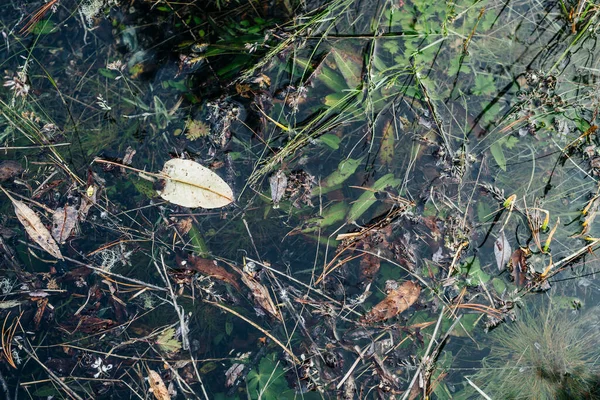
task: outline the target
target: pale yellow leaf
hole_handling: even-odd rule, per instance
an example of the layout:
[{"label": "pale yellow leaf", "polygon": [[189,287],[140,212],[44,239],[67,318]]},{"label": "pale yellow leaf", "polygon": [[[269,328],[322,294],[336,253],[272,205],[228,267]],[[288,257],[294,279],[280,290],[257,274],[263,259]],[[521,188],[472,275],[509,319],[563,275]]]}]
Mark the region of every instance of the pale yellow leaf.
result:
[{"label": "pale yellow leaf", "polygon": [[171,398],[169,394],[168,390],[163,381],[160,375],[156,371],[150,370],[148,372],[148,379],[152,392],[157,400],[170,400]]},{"label": "pale yellow leaf", "polygon": [[165,186],[157,193],[164,199],[174,204],[186,207],[193,208],[200,207],[208,209],[224,207],[233,201],[233,194],[232,190],[225,181],[221,179],[218,175],[209,169],[191,160],[175,159],[171,159],[165,163],[161,174],[165,182]]},{"label": "pale yellow leaf", "polygon": [[13,204],[16,216],[19,220],[32,240],[47,252],[56,258],[63,260],[63,257],[57,244],[50,232],[44,225],[36,213],[24,203],[15,199],[3,188],[1,189],[9,198]]}]

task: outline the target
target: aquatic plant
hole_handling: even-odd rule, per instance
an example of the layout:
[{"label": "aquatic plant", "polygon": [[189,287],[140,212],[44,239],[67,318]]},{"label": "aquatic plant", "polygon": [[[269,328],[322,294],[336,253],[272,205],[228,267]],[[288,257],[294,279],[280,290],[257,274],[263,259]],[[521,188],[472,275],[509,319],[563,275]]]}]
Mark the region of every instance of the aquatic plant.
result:
[{"label": "aquatic plant", "polygon": [[294,397],[293,392],[288,386],[287,382],[284,375],[285,373],[282,367],[275,360],[276,354],[271,354],[261,359],[258,369],[250,371],[246,379],[249,397],[253,399],[285,399]]},{"label": "aquatic plant", "polygon": [[545,309],[524,309],[519,315],[517,321],[498,328],[491,333],[492,339],[491,353],[484,361],[484,367],[472,379],[474,383],[492,398],[505,399],[565,399],[598,398],[598,389],[600,381],[600,349],[598,348],[597,323],[592,313],[583,314],[573,314],[550,306]]}]

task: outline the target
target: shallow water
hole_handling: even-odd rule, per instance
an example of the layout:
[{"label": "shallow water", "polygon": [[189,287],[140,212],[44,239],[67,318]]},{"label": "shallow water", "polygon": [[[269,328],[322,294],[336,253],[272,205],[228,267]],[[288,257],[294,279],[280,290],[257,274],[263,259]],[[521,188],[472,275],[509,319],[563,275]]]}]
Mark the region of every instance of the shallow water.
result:
[{"label": "shallow water", "polygon": [[[2,198],[2,268],[0,316],[4,322],[2,373],[8,397],[140,398],[133,393],[149,395],[149,370],[157,370],[174,398],[286,398],[415,398],[425,390],[434,398],[477,398],[466,377],[475,382],[499,364],[490,364],[511,325],[527,308],[587,317],[596,307],[597,186],[600,165],[595,126],[598,106],[597,9],[581,4],[517,2],[364,2],[344,0],[309,8],[290,20],[284,7],[223,4],[111,4],[86,20],[89,2],[58,1],[39,24],[25,25],[42,3],[2,5],[4,87],[0,95],[2,160],[14,160],[24,168],[1,169],[2,187],[34,209],[48,228],[57,209],[77,208],[77,226],[59,246],[65,260],[56,260],[26,234],[7,196]],[[184,208],[160,199],[153,184],[129,168],[94,162],[95,157],[155,173],[171,158],[188,158],[210,168],[233,189],[235,203],[219,209]],[[368,311],[407,281],[417,282],[419,299],[384,317]],[[593,398],[597,380],[595,360],[584,367],[558,373],[584,376],[591,383],[582,390]],[[536,337],[517,346],[536,346]],[[420,364],[425,355],[438,363]]]}]

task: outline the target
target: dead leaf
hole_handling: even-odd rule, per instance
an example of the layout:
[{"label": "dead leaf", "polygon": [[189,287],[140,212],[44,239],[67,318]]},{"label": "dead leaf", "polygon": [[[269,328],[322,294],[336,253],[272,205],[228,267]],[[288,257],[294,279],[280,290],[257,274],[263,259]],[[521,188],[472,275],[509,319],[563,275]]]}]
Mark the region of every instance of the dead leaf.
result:
[{"label": "dead leaf", "polygon": [[12,160],[7,160],[0,162],[0,182],[3,182],[13,178],[19,175],[24,171],[20,163],[16,161]]},{"label": "dead leaf", "polygon": [[241,291],[238,281],[235,275],[229,272],[222,267],[218,265],[216,261],[202,258],[190,255],[188,257],[188,262],[189,268],[193,269],[203,274],[219,280],[223,281],[232,285],[239,291]]},{"label": "dead leaf", "polygon": [[57,242],[63,244],[68,238],[71,234],[76,224],[78,216],[78,210],[73,206],[68,206],[56,209],[53,215],[52,231],[52,235]]},{"label": "dead leaf", "polygon": [[241,276],[244,284],[250,289],[256,303],[269,314],[277,319],[284,321],[278,309],[273,302],[269,293],[268,289],[245,272],[242,272]]},{"label": "dead leaf", "polygon": [[232,387],[238,379],[244,370],[245,366],[244,364],[240,363],[234,363],[225,373],[226,377],[226,381],[225,386],[228,387]]},{"label": "dead leaf", "polygon": [[[193,225],[192,223],[193,221],[191,217],[186,217],[188,218],[181,218],[177,220],[176,219],[175,225],[176,229],[179,234],[183,236],[187,234],[191,229]],[[176,218],[172,218],[173,221]]]},{"label": "dead leaf", "polygon": [[516,249],[511,256],[510,264],[511,262],[511,274],[513,278],[516,285],[520,287],[524,286],[527,281],[527,260],[527,252],[522,248]]},{"label": "dead leaf", "polygon": [[0,188],[7,196],[13,204],[16,216],[24,227],[32,240],[51,255],[63,261],[63,257],[57,244],[48,230],[34,211],[22,202],[13,198],[5,189],[0,187]]},{"label": "dead leaf", "polygon": [[410,307],[419,297],[421,289],[419,285],[411,281],[406,281],[396,289],[390,290],[386,298],[376,305],[366,314],[361,318],[361,322],[368,323],[380,322],[395,317]]},{"label": "dead leaf", "polygon": [[288,181],[287,177],[283,171],[279,170],[269,178],[270,187],[271,191],[271,196],[273,203],[273,208],[275,209],[279,208],[279,203],[283,197],[285,193],[286,189],[288,185]]},{"label": "dead leaf", "polygon": [[185,207],[193,208],[200,207],[208,209],[224,207],[233,201],[233,194],[232,190],[225,181],[221,179],[218,175],[209,169],[191,160],[177,159],[171,159],[165,163],[161,175],[165,182],[164,187],[157,192],[162,198],[172,203]]},{"label": "dead leaf", "polygon": [[150,390],[154,395],[157,400],[170,400],[171,398],[169,394],[168,390],[163,381],[160,375],[156,371],[152,370],[148,370],[148,379],[150,386]]},{"label": "dead leaf", "polygon": [[494,244],[494,253],[497,265],[499,271],[503,271],[507,264],[510,258],[512,251],[510,244],[506,238],[504,231],[501,232]]},{"label": "dead leaf", "polygon": [[[360,262],[359,268],[360,272],[360,276],[362,280],[368,282],[372,281],[377,274],[380,268],[381,264],[381,259],[376,255],[368,253],[363,253]],[[365,250],[371,250],[369,246],[365,246]]]}]

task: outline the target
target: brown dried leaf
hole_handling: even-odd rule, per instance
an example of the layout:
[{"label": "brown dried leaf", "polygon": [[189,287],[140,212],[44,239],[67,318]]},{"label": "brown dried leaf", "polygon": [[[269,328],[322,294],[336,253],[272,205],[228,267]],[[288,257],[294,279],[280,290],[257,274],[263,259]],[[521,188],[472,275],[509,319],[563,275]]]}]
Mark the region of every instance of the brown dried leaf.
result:
[{"label": "brown dried leaf", "polygon": [[191,216],[186,218],[182,218],[178,220],[175,224],[176,228],[180,235],[184,236],[185,235],[190,231],[193,225],[192,224],[192,220]]},{"label": "brown dried leaf", "polygon": [[15,211],[17,217],[33,241],[50,254],[55,257],[62,260],[63,257],[57,244],[48,230],[34,211],[22,202],[13,198],[4,188],[1,188],[3,192],[7,195],[13,204]]},{"label": "brown dried leaf", "polygon": [[156,371],[152,370],[148,370],[148,380],[151,388],[151,392],[152,392],[157,400],[170,400],[171,398],[169,394],[168,390],[161,377]]},{"label": "brown dried leaf", "polygon": [[511,274],[513,278],[516,285],[520,287],[524,286],[527,282],[527,252],[522,248],[517,248],[513,253],[510,260],[511,266]]},{"label": "brown dried leaf", "polygon": [[[372,281],[377,274],[380,268],[381,264],[380,258],[375,255],[368,253],[363,253],[360,262],[359,268],[360,272],[360,276],[363,281]],[[370,250],[370,248],[366,248],[366,250]]]},{"label": "brown dried leaf", "polygon": [[263,285],[254,279],[246,273],[242,273],[242,280],[245,285],[251,290],[253,296],[256,303],[268,313],[272,316],[282,321],[283,319],[278,309],[275,305],[270,296],[268,289]]},{"label": "brown dried leaf", "polygon": [[0,162],[0,182],[3,182],[13,178],[19,175],[24,171],[20,163],[16,161],[12,160],[7,160]]},{"label": "brown dried leaf", "polygon": [[63,244],[68,238],[71,234],[76,224],[78,216],[78,210],[73,206],[68,206],[56,209],[53,215],[52,231],[52,235],[57,242]]},{"label": "brown dried leaf", "polygon": [[366,323],[380,322],[395,317],[410,307],[419,297],[421,289],[419,285],[411,281],[406,281],[396,289],[390,291],[385,299],[376,305],[366,314],[361,318],[361,322]]},{"label": "brown dried leaf", "polygon": [[188,255],[188,261],[189,267],[203,274],[219,280],[223,281],[232,285],[240,292],[240,287],[237,279],[235,275],[229,272],[222,267],[218,265],[216,261],[202,258],[191,255]]}]

